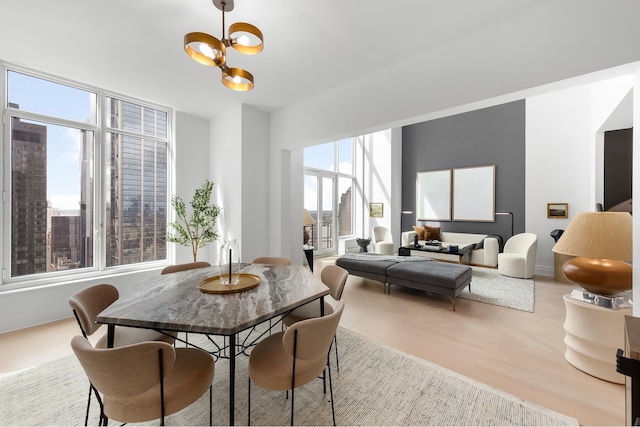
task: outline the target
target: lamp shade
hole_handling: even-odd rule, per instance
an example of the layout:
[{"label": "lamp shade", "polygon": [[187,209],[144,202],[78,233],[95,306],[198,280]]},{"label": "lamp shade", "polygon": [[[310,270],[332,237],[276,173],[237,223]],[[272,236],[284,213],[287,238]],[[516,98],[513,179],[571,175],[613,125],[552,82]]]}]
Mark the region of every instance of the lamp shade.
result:
[{"label": "lamp shade", "polygon": [[555,253],[593,258],[628,261],[632,260],[633,247],[632,242],[632,216],[625,212],[581,212],[575,216],[552,249]]},{"label": "lamp shade", "polygon": [[303,225],[305,226],[310,225],[314,225],[317,223],[316,222],[310,214],[307,209],[304,209],[303,212]]}]

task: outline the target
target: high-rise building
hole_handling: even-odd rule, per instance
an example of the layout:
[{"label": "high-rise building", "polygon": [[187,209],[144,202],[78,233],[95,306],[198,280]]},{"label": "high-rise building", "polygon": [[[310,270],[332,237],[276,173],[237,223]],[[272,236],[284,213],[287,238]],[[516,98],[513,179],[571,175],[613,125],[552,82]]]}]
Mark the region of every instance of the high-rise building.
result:
[{"label": "high-rise building", "polygon": [[350,186],[341,196],[339,204],[338,221],[339,221],[338,228],[338,232],[339,236],[345,236],[352,235],[352,192]]},{"label": "high-rise building", "polygon": [[80,260],[82,236],[81,237],[80,216],[55,216],[51,217],[51,247],[52,269],[53,271],[77,268],[81,265]]},{"label": "high-rise building", "polygon": [[166,133],[166,113],[158,111],[135,104],[113,99],[108,101],[109,127],[124,131],[120,133],[116,131],[108,133],[108,150],[111,162],[106,226],[107,236],[107,266],[122,265],[166,258],[167,186],[167,143],[143,137],[147,135],[153,136]]},{"label": "high-rise building", "polygon": [[[46,196],[47,182],[47,126],[26,122],[14,117],[11,124],[12,161],[11,182],[12,200],[11,215],[11,276],[17,276],[47,272],[47,200]],[[11,104],[13,108],[18,108],[16,104]]]}]

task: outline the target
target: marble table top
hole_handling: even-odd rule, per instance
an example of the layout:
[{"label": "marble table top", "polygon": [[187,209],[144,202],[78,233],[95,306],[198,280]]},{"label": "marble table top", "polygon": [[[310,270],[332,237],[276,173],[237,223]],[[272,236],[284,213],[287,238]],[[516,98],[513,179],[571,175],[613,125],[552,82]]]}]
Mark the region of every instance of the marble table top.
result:
[{"label": "marble table top", "polygon": [[203,333],[217,335],[229,335],[237,333],[330,293],[329,289],[304,266],[285,265],[244,264],[239,272],[258,275],[261,279],[260,285],[252,289],[235,293],[223,294],[211,294],[200,291],[198,285],[202,280],[219,274],[217,266],[196,269],[163,275],[145,280],[130,290],[121,294],[119,299],[97,316],[97,323],[139,327],[159,330]]}]

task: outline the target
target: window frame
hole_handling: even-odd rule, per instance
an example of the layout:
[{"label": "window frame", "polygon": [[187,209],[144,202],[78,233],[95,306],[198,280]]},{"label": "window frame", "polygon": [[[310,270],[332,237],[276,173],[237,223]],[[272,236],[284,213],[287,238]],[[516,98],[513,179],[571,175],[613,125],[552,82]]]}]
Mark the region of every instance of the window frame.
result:
[{"label": "window frame", "polygon": [[[63,282],[115,275],[165,266],[172,253],[167,245],[165,259],[106,267],[106,250],[107,240],[105,223],[106,218],[106,183],[107,169],[106,136],[109,131],[129,135],[147,140],[162,141],[166,142],[166,189],[167,223],[171,220],[170,197],[174,174],[173,137],[173,112],[171,108],[115,92],[5,62],[0,61],[0,98],[2,102],[0,109],[2,120],[0,135],[2,158],[0,162],[0,176],[3,202],[0,211],[1,236],[0,259],[2,274],[0,281],[0,291],[50,285]],[[94,132],[93,167],[93,235],[94,239],[93,266],[75,270],[54,271],[11,277],[11,178],[12,151],[11,124],[11,117],[17,117],[23,120],[29,120]],[[96,124],[75,121],[9,107],[8,75],[10,71],[19,73],[86,91],[96,94]],[[167,117],[167,138],[136,133],[122,129],[115,129],[109,126],[106,107],[108,97],[164,112]]]}]

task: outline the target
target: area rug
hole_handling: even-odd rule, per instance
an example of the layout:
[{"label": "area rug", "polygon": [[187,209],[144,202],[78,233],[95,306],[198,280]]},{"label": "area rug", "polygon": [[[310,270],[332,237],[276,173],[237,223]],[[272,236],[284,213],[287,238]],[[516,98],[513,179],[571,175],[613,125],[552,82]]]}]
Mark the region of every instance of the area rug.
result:
[{"label": "area rug", "polygon": [[[399,351],[375,343],[361,336],[340,328],[338,334],[340,372],[336,370],[334,353],[332,351],[332,367],[337,425],[515,425],[538,426],[579,425],[576,420]],[[74,356],[68,356],[33,369],[0,379],[0,425],[83,425],[88,385],[83,371]],[[321,379],[295,390],[295,424],[300,425],[332,425],[329,395],[323,395]],[[252,386],[252,425],[289,425],[290,400],[285,399],[285,393],[268,391]],[[222,358],[216,362],[214,384],[214,425],[228,424],[228,362]],[[201,399],[189,407],[166,418],[166,425],[208,425],[208,392]],[[236,424],[247,424],[247,358],[242,356],[237,359],[236,384]],[[93,402],[90,423],[97,424],[97,405]],[[144,424],[159,425],[158,421]]]},{"label": "area rug", "polygon": [[462,298],[529,312],[534,312],[535,296],[535,284],[533,279],[519,279],[500,275],[496,269],[485,268],[472,266],[471,293],[467,288],[460,293],[457,297]]}]

